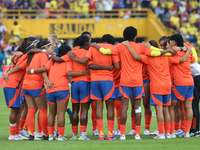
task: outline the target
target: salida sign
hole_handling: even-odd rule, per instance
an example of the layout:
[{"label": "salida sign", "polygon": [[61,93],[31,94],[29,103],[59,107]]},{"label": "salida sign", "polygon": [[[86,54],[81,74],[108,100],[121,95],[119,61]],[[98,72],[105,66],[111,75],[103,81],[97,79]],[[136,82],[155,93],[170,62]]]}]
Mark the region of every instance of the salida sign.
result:
[{"label": "salida sign", "polygon": [[84,23],[77,24],[71,23],[73,24],[50,24],[50,34],[64,35],[67,34],[76,34],[80,35],[82,32],[87,31],[91,33],[91,34],[94,33],[95,29],[95,25],[94,24],[90,24]]}]

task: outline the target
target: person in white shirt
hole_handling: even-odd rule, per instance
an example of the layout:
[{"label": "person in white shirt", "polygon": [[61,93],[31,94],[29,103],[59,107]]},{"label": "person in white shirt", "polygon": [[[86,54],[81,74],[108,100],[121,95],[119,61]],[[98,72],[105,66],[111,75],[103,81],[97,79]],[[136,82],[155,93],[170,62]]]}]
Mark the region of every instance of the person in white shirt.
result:
[{"label": "person in white shirt", "polygon": [[0,21],[0,33],[2,33],[2,35],[0,41],[3,41],[4,39],[5,34],[6,30],[5,26],[2,24],[2,21]]}]

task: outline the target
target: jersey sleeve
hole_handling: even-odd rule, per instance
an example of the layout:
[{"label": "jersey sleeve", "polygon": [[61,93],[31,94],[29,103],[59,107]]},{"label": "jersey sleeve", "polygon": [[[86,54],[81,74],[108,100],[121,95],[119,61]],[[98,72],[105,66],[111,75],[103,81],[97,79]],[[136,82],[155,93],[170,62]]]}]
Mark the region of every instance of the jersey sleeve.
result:
[{"label": "jersey sleeve", "polygon": [[61,59],[66,62],[68,62],[70,60],[68,54],[67,54],[63,56],[62,55]]},{"label": "jersey sleeve", "polygon": [[91,61],[92,57],[92,51],[93,47],[89,48],[89,49],[85,57],[89,58]]},{"label": "jersey sleeve", "polygon": [[73,62],[70,61],[66,62],[66,68],[67,66],[66,72],[72,71],[72,63]]},{"label": "jersey sleeve", "polygon": [[169,59],[169,63],[174,64],[179,64],[180,62],[180,56],[172,56],[168,57]]},{"label": "jersey sleeve", "polygon": [[141,62],[147,64],[148,64],[148,56],[147,56],[143,54],[141,56]]},{"label": "jersey sleeve", "polygon": [[50,60],[45,64],[43,65],[46,67],[47,71],[49,71],[52,63],[52,60]]},{"label": "jersey sleeve", "polygon": [[119,49],[120,45],[118,44],[116,45],[110,49],[112,54],[115,55],[119,55]]},{"label": "jersey sleeve", "polygon": [[19,63],[19,67],[23,70],[27,69],[26,68],[27,62],[27,60],[24,60],[20,65]]},{"label": "jersey sleeve", "polygon": [[41,59],[40,57],[41,62],[40,63],[40,67],[43,67],[49,60],[46,54],[42,55],[40,55]]},{"label": "jersey sleeve", "polygon": [[119,56],[120,55],[115,54],[113,56],[112,54],[112,59],[113,63],[116,63],[120,61]]}]

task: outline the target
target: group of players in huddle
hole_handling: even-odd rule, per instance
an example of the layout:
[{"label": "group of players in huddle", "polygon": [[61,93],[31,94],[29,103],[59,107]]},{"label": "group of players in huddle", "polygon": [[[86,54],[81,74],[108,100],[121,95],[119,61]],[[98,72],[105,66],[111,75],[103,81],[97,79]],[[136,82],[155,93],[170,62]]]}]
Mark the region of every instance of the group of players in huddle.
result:
[{"label": "group of players in huddle", "polygon": [[[88,111],[91,103],[92,111],[93,135],[98,135],[100,140],[105,140],[105,135],[103,129],[103,106],[105,101],[107,112],[107,125],[108,127],[107,140],[115,140],[114,135],[120,135],[119,140],[126,140],[126,124],[129,99],[131,99],[132,108],[131,112],[132,126],[132,130],[128,135],[135,135],[136,140],[141,139],[140,135],[141,121],[141,99],[143,96],[143,103],[145,110],[145,128],[144,135],[149,135],[152,114],[150,106],[155,106],[157,119],[158,130],[154,139],[176,138],[176,135],[183,137],[190,137],[190,130],[192,125],[196,130],[197,121],[193,119],[192,101],[193,99],[194,83],[190,68],[191,63],[197,63],[197,55],[193,46],[188,43],[184,43],[182,36],[179,34],[175,34],[168,37],[163,37],[158,41],[162,49],[159,49],[157,42],[153,40],[146,42],[136,43],[137,33],[137,29],[131,26],[124,29],[123,35],[125,41],[115,45],[115,40],[113,36],[109,34],[103,35],[98,44],[91,42],[91,33],[85,32],[75,39],[73,44],[74,48],[72,49],[65,43],[60,44],[59,48],[53,42],[56,36],[54,34],[51,39],[38,42],[34,37],[25,38],[21,44],[13,57],[13,64],[5,71],[4,76],[5,81],[3,87],[5,99],[8,108],[11,108],[10,119],[10,131],[9,140],[20,140],[24,139],[35,140],[41,140],[40,137],[44,140],[57,140],[61,141],[66,140],[64,133],[65,129],[65,113],[68,103],[69,96],[71,92],[72,112],[72,128],[73,136],[69,140],[90,140],[87,136]],[[35,130],[35,115],[39,108],[38,119],[38,125],[41,129],[39,135]],[[116,107],[118,127],[114,133],[114,111]],[[57,125],[58,138],[54,137],[55,123],[55,118],[57,116]],[[25,133],[23,129],[25,122],[29,134]],[[78,134],[78,129],[79,117],[80,115],[80,134]],[[47,95],[44,85],[45,79],[47,86]],[[47,118],[47,103],[48,101],[49,113]],[[21,112],[19,108],[23,102],[23,108]],[[57,48],[58,54],[54,55]],[[70,84],[68,77],[71,77]],[[71,84],[71,90],[68,88]],[[23,119],[19,117],[23,115]],[[98,131],[96,129],[97,125]]]}]

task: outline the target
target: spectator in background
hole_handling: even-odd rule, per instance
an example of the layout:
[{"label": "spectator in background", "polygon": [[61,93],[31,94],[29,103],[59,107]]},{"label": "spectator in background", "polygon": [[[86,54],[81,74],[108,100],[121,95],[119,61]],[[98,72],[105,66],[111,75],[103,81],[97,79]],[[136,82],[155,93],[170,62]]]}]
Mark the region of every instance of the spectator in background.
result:
[{"label": "spectator in background", "polygon": [[155,9],[158,5],[158,0],[152,0],[151,3],[151,7],[153,10],[154,12],[155,10]]},{"label": "spectator in background", "polygon": [[41,9],[45,9],[45,6],[46,0],[40,0],[38,3],[39,8]]},{"label": "spectator in background", "polygon": [[198,4],[197,0],[189,0],[189,4],[191,9],[193,10],[198,8]]},{"label": "spectator in background", "polygon": [[25,30],[22,28],[21,29],[21,25],[17,23],[19,22],[15,21],[14,24],[11,29],[12,30],[11,33],[12,34],[20,39],[21,31],[21,30]]},{"label": "spectator in background", "polygon": [[142,0],[142,7],[145,8],[149,8],[151,0]]},{"label": "spectator in background", "polygon": [[158,5],[155,9],[155,13],[157,17],[161,19],[162,23],[163,22],[164,12],[164,8],[162,8],[160,3],[158,3]]},{"label": "spectator in background", "polygon": [[131,9],[132,7],[132,5],[131,0],[126,0],[125,7],[127,9]]},{"label": "spectator in background", "polygon": [[196,14],[196,10],[193,10],[190,14],[189,20],[191,24],[195,23],[197,21]]},{"label": "spectator in background", "polygon": [[168,0],[167,3],[167,7],[168,9],[172,9],[172,8],[174,4],[173,0]]},{"label": "spectator in background", "polygon": [[96,7],[96,1],[92,0],[89,0],[89,8],[90,10],[94,10]]},{"label": "spectator in background", "polygon": [[200,9],[198,9],[196,15],[196,19],[200,19]]},{"label": "spectator in background", "polygon": [[170,18],[170,28],[171,26],[174,30],[179,29],[180,25],[180,17],[179,19],[178,14],[176,14]]},{"label": "spectator in background", "polygon": [[76,19],[80,18],[81,11],[82,7],[83,1],[79,0],[75,0],[74,3],[74,11],[76,15],[75,18],[78,18]]},{"label": "spectator in background", "polygon": [[111,11],[113,7],[114,4],[113,0],[103,0],[103,2],[102,2],[104,6],[104,10],[109,11]]},{"label": "spectator in background", "polygon": [[39,35],[35,38],[39,41],[42,41],[43,39],[41,35]]},{"label": "spectator in background", "polygon": [[89,13],[89,2],[86,0],[84,0],[84,1],[82,5],[81,11],[83,18],[88,18],[89,16],[88,17]]},{"label": "spectator in background", "polygon": [[38,14],[38,10],[37,12],[38,8],[38,5],[37,7],[36,2],[33,2],[31,8],[33,11],[29,13],[33,15],[31,17],[32,19],[36,18],[36,14]]},{"label": "spectator in background", "polygon": [[[51,0],[50,5],[50,14],[54,14],[55,14],[58,7],[58,4],[56,0]],[[56,16],[53,16],[51,15],[50,19],[51,18],[56,18]]]},{"label": "spectator in background", "polygon": [[97,21],[98,23],[98,20],[101,18],[99,17],[103,18],[105,16],[103,14],[104,6],[102,2],[102,0],[98,0],[98,2],[96,4],[96,8],[98,11],[95,17]]},{"label": "spectator in background", "polygon": [[167,10],[169,11],[164,15],[164,25],[169,28],[170,26],[170,18],[172,17],[171,10]]},{"label": "spectator in background", "polygon": [[188,31],[186,25],[186,23],[184,21],[181,25],[180,29],[180,33],[183,37],[187,39],[188,37]]},{"label": "spectator in background", "polygon": [[4,38],[6,30],[5,26],[2,24],[2,21],[0,21],[0,30],[1,36],[0,40],[4,40]]},{"label": "spectator in background", "polygon": [[[70,0],[64,0],[63,6],[65,10],[66,9],[69,10],[70,8],[70,4],[71,4]],[[68,14],[70,12],[64,12],[64,14]],[[67,18],[67,16],[64,17]]]},{"label": "spectator in background", "polygon": [[1,46],[0,48],[0,79],[2,76],[3,69],[5,65],[5,56],[2,52]]}]

